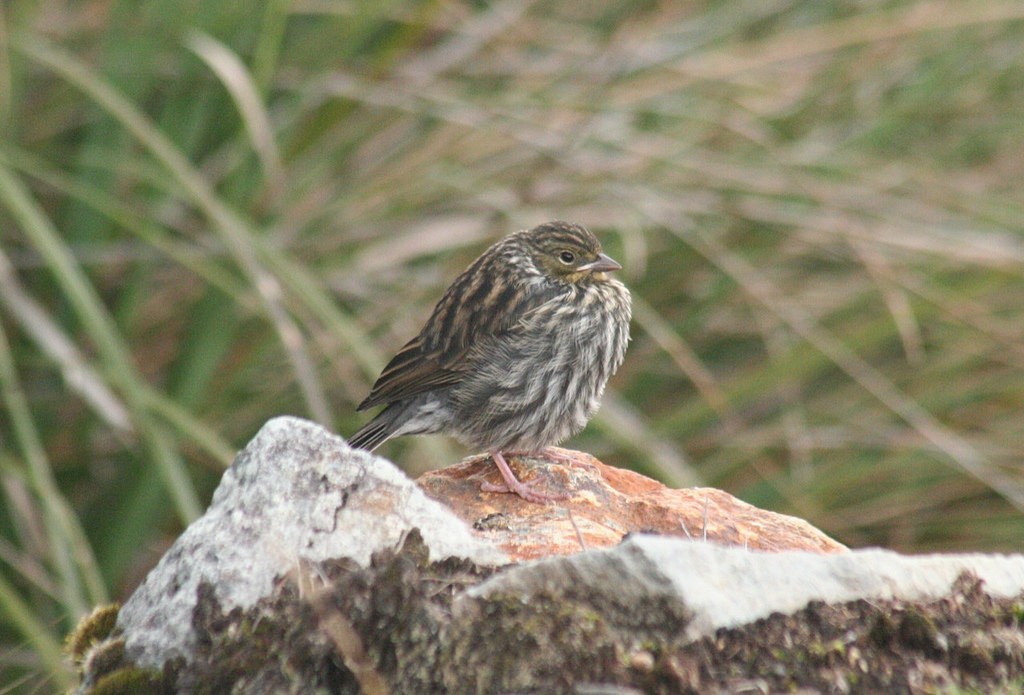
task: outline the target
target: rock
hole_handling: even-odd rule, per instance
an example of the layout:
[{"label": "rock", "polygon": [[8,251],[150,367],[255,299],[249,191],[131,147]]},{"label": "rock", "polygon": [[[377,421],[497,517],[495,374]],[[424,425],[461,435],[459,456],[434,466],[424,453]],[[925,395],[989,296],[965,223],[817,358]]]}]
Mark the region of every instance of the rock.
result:
[{"label": "rock", "polygon": [[[198,637],[190,663],[159,680],[150,672],[135,676],[175,692],[232,692],[238,695],[298,695],[310,692],[359,693],[625,692],[680,693],[746,692],[756,682],[760,692],[930,692],[955,682],[971,692],[990,692],[1024,674],[1024,641],[1019,620],[1024,604],[1014,597],[1024,586],[1024,557],[968,556],[908,558],[878,550],[822,555],[803,552],[764,553],[671,538],[635,535],[618,547],[483,571],[466,561],[432,562],[419,534],[412,531],[400,548],[376,553],[366,568],[350,560],[328,560],[275,586],[274,592],[247,609],[226,610],[204,589],[193,618]],[[829,599],[861,596],[843,604]]]},{"label": "rock", "polygon": [[465,525],[444,506],[426,497],[419,488],[390,462],[363,451],[349,449],[342,439],[309,422],[284,416],[267,422],[226,472],[206,513],[186,529],[119,612],[118,625],[125,637],[128,657],[142,666],[158,666],[171,657],[190,655],[195,643],[192,620],[200,585],[209,586],[222,608],[247,607],[272,592],[274,578],[328,558],[349,558],[365,567],[374,551],[397,547],[412,528],[420,528],[431,558],[464,557],[486,566],[504,562],[501,552],[474,537]]},{"label": "rock", "polygon": [[821,692],[946,692],[953,683],[967,692],[1018,692],[1024,671],[1024,556],[966,554],[909,557],[878,549],[831,554],[800,552],[766,553],[670,538],[640,535],[617,547],[511,566],[465,592],[452,604],[448,651],[464,655],[463,677],[480,679],[464,692],[576,692],[580,682],[641,688],[644,693]]},{"label": "rock", "polygon": [[570,461],[569,465],[540,458],[514,458],[509,463],[523,479],[541,481],[540,490],[570,494],[570,498],[546,505],[537,505],[512,494],[480,493],[480,482],[500,483],[500,474],[488,456],[476,456],[450,467],[424,474],[416,481],[429,496],[445,504],[474,529],[477,536],[501,548],[513,560],[520,561],[614,546],[630,533],[648,532],[764,551],[801,550],[824,553],[840,552],[847,548],[803,520],[754,507],[722,491],[709,488],[672,489],[635,472],[611,467],[584,453],[555,448],[559,455]]},{"label": "rock", "polygon": [[[152,692],[231,692],[237,695],[414,692],[700,693],[750,691],[904,692],[955,685],[984,693],[1024,678],[1024,556],[962,555],[908,557],[881,550],[846,550],[801,521],[755,509],[715,490],[677,491],[568,451],[577,465],[517,461],[521,477],[545,476],[547,486],[572,493],[562,504],[535,505],[508,494],[480,493],[480,478],[498,481],[493,465],[479,457],[420,480],[429,493],[460,507],[460,516],[479,522],[475,532],[384,460],[355,450],[314,424],[282,417],[267,424],[227,471],[207,513],[187,529],[118,614],[116,605],[93,612],[68,643],[82,676],[79,693]],[[549,558],[510,565],[493,540],[519,558],[549,553]],[[659,530],[676,536],[643,534],[637,530]]]},{"label": "rock", "polygon": [[660,605],[673,605],[675,615],[687,614],[687,620],[677,623],[688,641],[714,634],[717,630],[752,623],[773,613],[792,613],[815,601],[835,604],[858,600],[925,600],[947,595],[959,577],[968,572],[982,581],[988,594],[999,597],[1017,596],[1024,588],[1024,557],[975,554],[908,556],[875,548],[829,554],[795,551],[768,553],[652,535],[636,535],[615,548],[546,560],[507,569],[468,592],[469,597],[511,599],[527,605],[538,591],[556,602],[561,591],[570,596],[588,595],[597,604],[643,605],[653,600]]}]

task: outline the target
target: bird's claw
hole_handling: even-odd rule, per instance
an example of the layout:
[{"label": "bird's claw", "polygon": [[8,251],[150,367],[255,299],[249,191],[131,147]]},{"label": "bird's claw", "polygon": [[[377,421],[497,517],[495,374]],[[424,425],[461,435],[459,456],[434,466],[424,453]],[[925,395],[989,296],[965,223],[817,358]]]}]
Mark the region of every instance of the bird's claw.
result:
[{"label": "bird's claw", "polygon": [[571,468],[580,468],[593,470],[597,467],[594,464],[587,461],[583,461],[571,455],[562,453],[553,447],[549,447],[542,450],[538,455],[553,461],[567,466]]},{"label": "bird's claw", "polygon": [[567,499],[571,496],[564,493],[545,492],[536,489],[533,485],[517,481],[518,485],[511,487],[505,483],[499,484],[483,481],[480,486],[481,491],[493,493],[513,493],[530,502],[538,504],[546,504],[550,502]]},{"label": "bird's claw", "polygon": [[487,492],[514,493],[528,501],[539,504],[545,504],[552,501],[567,499],[570,495],[563,493],[556,493],[544,492],[537,490],[530,484],[525,483],[519,480],[511,469],[500,451],[495,451],[490,454],[498,468],[503,480],[503,484],[495,484],[484,481],[481,485],[481,490]]}]

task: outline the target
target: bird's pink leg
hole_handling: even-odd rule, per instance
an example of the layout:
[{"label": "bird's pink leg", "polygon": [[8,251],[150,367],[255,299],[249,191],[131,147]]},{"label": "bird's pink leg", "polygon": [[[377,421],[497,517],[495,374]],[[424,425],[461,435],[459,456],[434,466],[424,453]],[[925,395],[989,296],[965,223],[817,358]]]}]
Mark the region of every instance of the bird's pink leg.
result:
[{"label": "bird's pink leg", "polygon": [[581,461],[568,454],[561,453],[554,447],[546,447],[538,451],[524,451],[506,452],[510,457],[515,456],[524,456],[538,458],[543,458],[564,465],[575,468],[580,468],[595,469],[594,465],[588,462]]},{"label": "bird's pink leg", "polygon": [[504,486],[492,484],[485,481],[481,485],[481,490],[487,492],[515,493],[524,499],[533,503],[544,504],[548,502],[568,498],[569,495],[558,493],[547,493],[536,490],[531,486],[520,481],[511,469],[500,451],[493,451],[489,453],[497,466],[504,482]]},{"label": "bird's pink leg", "polygon": [[582,461],[570,455],[561,453],[554,447],[548,447],[539,452],[544,456],[557,462],[571,467],[592,469],[596,467],[588,462]]}]

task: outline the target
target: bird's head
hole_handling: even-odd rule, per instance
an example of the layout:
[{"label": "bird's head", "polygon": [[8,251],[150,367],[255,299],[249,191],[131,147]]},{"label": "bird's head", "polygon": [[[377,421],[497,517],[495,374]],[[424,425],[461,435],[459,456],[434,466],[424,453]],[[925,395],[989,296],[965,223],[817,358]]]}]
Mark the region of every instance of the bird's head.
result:
[{"label": "bird's head", "polygon": [[572,285],[607,281],[607,273],[621,269],[622,265],[603,253],[600,243],[594,235],[581,225],[555,221],[540,225],[526,232],[526,239],[531,249],[533,260],[538,270],[548,277]]}]

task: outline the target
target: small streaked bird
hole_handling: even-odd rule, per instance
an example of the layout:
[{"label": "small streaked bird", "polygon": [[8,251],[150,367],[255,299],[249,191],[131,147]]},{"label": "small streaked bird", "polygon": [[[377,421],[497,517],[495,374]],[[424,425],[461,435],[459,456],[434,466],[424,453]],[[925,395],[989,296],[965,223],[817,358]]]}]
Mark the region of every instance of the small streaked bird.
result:
[{"label": "small streaked bird", "polygon": [[606,383],[622,363],[629,338],[632,298],[624,285],[608,275],[622,266],[604,253],[596,237],[581,225],[554,221],[508,235],[486,250],[448,288],[418,335],[407,343],[384,369],[358,410],[385,404],[385,408],[350,438],[350,446],[371,450],[392,437],[415,434],[447,433],[470,447],[488,451],[500,471],[505,486],[483,485],[485,491],[514,492],[528,501],[541,503],[560,498],[517,480],[505,457],[530,454],[563,459],[547,449],[581,430],[599,406]]}]

